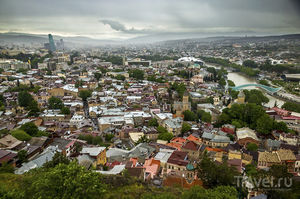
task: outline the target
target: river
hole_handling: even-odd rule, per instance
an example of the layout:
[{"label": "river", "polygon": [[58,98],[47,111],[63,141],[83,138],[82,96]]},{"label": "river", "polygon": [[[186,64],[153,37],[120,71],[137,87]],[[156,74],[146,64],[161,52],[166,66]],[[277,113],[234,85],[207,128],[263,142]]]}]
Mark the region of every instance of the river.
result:
[{"label": "river", "polygon": [[[227,76],[229,81],[230,80],[233,81],[237,87],[238,86],[240,85],[247,84],[258,83],[255,79],[251,78],[250,78],[240,73],[234,72],[229,72]],[[276,98],[268,94],[263,90],[262,90],[267,97],[268,97],[269,101],[266,105],[265,103],[264,106],[272,108],[276,102],[278,107],[281,107],[284,103],[284,101]],[[218,68],[220,67],[211,64],[207,64],[208,67],[213,67]],[[257,89],[259,88],[252,86],[254,87],[247,87],[247,89]]]}]

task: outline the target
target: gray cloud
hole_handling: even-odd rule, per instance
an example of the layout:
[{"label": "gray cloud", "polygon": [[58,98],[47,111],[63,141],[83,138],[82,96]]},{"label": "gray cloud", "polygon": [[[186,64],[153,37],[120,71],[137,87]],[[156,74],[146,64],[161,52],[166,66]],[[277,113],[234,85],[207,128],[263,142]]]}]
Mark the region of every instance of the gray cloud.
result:
[{"label": "gray cloud", "polygon": [[41,32],[45,33],[50,32],[55,33],[88,36],[103,38],[107,38],[111,37],[124,39],[144,35],[164,33],[170,32],[184,34],[210,33],[247,32],[266,34],[300,33],[300,0],[191,0],[180,1],[168,0],[125,0],[87,0],[83,1],[79,0],[53,0],[49,1],[43,0],[0,0],[0,27],[4,30],[18,29],[29,32]]},{"label": "gray cloud", "polygon": [[117,21],[112,20],[108,19],[98,20],[105,25],[109,25],[111,29],[125,33],[130,34],[145,34],[156,33],[158,32],[150,29],[137,29],[133,27],[129,28],[126,28],[125,25]]},{"label": "gray cloud", "polygon": [[117,31],[121,31],[125,32],[128,31],[124,25],[119,22],[111,20],[103,19],[105,20],[98,20],[101,22],[105,25],[108,25],[113,29]]}]

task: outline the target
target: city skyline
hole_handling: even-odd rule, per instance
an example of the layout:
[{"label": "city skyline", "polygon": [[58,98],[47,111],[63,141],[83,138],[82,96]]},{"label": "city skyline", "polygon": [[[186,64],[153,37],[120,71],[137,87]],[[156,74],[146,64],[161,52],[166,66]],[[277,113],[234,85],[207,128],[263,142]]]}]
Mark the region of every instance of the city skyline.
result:
[{"label": "city skyline", "polygon": [[166,36],[172,38],[193,38],[200,37],[229,35],[233,36],[248,35],[265,35],[288,34],[300,33],[300,26],[299,22],[300,16],[300,4],[296,0],[282,1],[284,0],[246,1],[229,0],[225,2],[217,0],[211,1],[206,0],[196,1],[191,0],[183,2],[159,1],[139,1],[135,0],[125,1],[97,1],[93,0],[85,1],[40,1],[30,0],[25,2],[21,1],[12,1],[0,0],[0,32],[15,32],[35,34],[46,34],[50,33],[54,35],[67,36],[81,36],[99,39],[103,39],[124,40],[139,37],[147,37],[155,35],[157,37]]}]

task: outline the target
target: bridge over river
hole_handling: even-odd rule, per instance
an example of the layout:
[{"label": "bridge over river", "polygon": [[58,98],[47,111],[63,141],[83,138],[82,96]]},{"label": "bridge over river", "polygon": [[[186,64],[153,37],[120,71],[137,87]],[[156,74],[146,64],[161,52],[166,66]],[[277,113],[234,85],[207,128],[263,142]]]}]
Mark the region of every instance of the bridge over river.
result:
[{"label": "bridge over river", "polygon": [[233,87],[229,87],[232,88],[234,90],[238,91],[248,87],[255,86],[253,87],[258,87],[263,89],[270,93],[273,93],[271,94],[278,92],[281,88],[282,87],[277,88],[264,85],[260,84],[256,84],[252,83],[253,84],[245,84]]}]

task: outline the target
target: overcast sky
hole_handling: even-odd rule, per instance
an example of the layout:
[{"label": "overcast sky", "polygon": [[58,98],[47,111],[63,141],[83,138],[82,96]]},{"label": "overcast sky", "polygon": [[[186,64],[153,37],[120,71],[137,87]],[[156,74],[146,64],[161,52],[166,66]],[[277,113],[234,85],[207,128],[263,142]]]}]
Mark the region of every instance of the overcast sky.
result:
[{"label": "overcast sky", "polygon": [[102,39],[124,39],[147,35],[167,33],[202,35],[217,34],[261,34],[273,34],[300,33],[300,0],[146,0],[33,0],[0,0],[0,32],[20,32],[40,34],[41,33],[46,34],[50,33],[59,35],[70,36],[85,36]]}]

